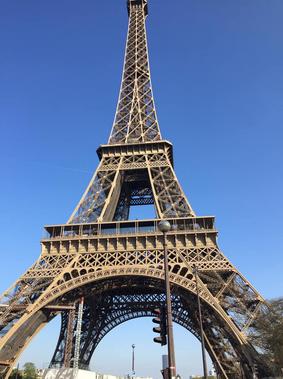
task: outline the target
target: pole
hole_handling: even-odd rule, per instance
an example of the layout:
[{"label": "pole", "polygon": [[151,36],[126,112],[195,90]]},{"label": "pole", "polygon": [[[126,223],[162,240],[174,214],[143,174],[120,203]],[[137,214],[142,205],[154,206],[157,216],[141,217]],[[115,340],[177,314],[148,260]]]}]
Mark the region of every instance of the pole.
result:
[{"label": "pole", "polygon": [[132,378],[135,374],[135,352],[134,348],[135,350],[135,346],[133,343],[132,345]]},{"label": "pole", "polygon": [[19,364],[18,362],[16,370],[16,374],[15,379],[18,379],[19,373]]},{"label": "pole", "polygon": [[172,308],[171,299],[170,286],[169,277],[168,258],[167,243],[167,239],[166,232],[163,233],[164,239],[164,266],[165,278],[166,300],[166,308],[167,322],[168,350],[168,364],[169,362],[168,373],[169,379],[171,379],[176,376],[175,354],[174,347],[173,328],[172,315]]},{"label": "pole", "polygon": [[202,318],[201,306],[199,293],[198,280],[198,272],[197,267],[194,267],[194,269],[196,284],[197,297],[198,305],[199,321],[200,325],[201,339],[202,355],[203,367],[204,379],[208,379],[207,365],[206,358],[205,348],[204,339],[203,325]]},{"label": "pole", "polygon": [[242,366],[241,361],[239,361],[239,367],[241,375],[241,379],[244,379],[243,367]]}]

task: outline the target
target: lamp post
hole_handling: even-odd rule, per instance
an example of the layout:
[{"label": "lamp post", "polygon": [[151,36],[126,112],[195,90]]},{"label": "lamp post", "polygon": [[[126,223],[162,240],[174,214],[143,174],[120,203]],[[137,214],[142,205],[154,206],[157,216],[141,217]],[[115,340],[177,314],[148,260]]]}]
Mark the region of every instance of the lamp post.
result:
[{"label": "lamp post", "polygon": [[135,373],[135,349],[134,351],[135,347],[135,344],[132,344],[132,377],[134,377]]},{"label": "lamp post", "polygon": [[170,289],[169,274],[168,261],[167,242],[167,238],[166,234],[171,228],[170,222],[166,220],[162,220],[158,225],[159,229],[163,234],[164,240],[164,263],[165,283],[166,305],[166,313],[168,344],[167,343],[168,349],[168,379],[171,379],[176,376],[175,354],[174,347],[173,329],[172,314],[171,296]]},{"label": "lamp post", "polygon": [[208,379],[207,365],[206,358],[205,350],[204,337],[203,327],[202,316],[200,298],[199,294],[198,277],[198,270],[196,266],[193,267],[193,272],[195,276],[196,285],[197,297],[198,307],[199,319],[200,327],[201,339],[202,355],[203,365],[204,379]]}]

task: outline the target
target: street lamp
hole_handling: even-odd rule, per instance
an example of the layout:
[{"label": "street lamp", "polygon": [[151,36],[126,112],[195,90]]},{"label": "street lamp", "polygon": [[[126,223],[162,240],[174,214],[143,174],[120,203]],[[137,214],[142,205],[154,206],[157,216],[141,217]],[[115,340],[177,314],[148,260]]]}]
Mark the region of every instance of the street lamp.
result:
[{"label": "street lamp", "polygon": [[173,327],[172,316],[171,294],[170,293],[169,271],[168,264],[167,240],[166,233],[171,230],[171,225],[168,220],[163,220],[158,223],[159,230],[163,233],[164,241],[164,264],[165,282],[166,304],[167,329],[168,343],[168,375],[169,379],[171,379],[176,376],[175,354],[174,349]]},{"label": "street lamp", "polygon": [[205,350],[204,337],[203,327],[202,316],[200,298],[199,294],[198,277],[198,270],[196,266],[193,267],[193,272],[195,276],[196,286],[197,297],[198,305],[199,320],[200,326],[201,339],[202,355],[203,365],[204,379],[208,379],[207,365],[206,358]]},{"label": "street lamp", "polygon": [[134,351],[135,347],[135,344],[132,344],[132,377],[134,377],[135,373],[135,349]]}]

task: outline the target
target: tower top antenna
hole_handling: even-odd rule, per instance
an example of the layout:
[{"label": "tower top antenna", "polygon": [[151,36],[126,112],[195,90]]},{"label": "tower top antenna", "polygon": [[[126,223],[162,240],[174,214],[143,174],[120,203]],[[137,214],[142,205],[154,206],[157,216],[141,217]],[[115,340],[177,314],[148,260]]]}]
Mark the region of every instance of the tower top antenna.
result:
[{"label": "tower top antenna", "polygon": [[129,15],[130,15],[131,7],[134,6],[142,6],[144,8],[145,16],[149,15],[148,14],[148,1],[146,0],[127,0],[127,6]]}]

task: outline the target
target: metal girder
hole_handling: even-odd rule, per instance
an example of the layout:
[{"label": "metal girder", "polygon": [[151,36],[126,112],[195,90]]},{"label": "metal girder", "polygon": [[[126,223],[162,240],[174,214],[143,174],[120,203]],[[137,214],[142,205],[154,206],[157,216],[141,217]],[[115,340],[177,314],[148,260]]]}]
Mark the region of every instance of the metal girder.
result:
[{"label": "metal girder", "polygon": [[123,172],[122,178],[122,183],[120,195],[117,207],[114,216],[114,220],[126,220],[129,218],[130,206],[149,205],[154,204],[153,194],[152,191],[147,171],[143,169],[139,170],[130,170]]},{"label": "metal girder", "polygon": [[[107,333],[117,326],[131,319],[142,317],[152,317],[154,309],[164,303],[165,298],[162,292],[162,283],[142,278],[128,279],[122,278],[119,280],[107,281],[97,287],[92,285],[80,289],[83,293],[87,294],[82,331],[80,358],[80,362],[81,368],[88,368],[94,350]],[[239,377],[239,367],[233,363],[240,360],[241,350],[235,341],[230,342],[225,327],[221,325],[209,307],[207,308],[204,303],[205,324],[204,324],[206,335],[206,347],[211,356],[216,368],[223,377]],[[199,339],[199,323],[195,296],[186,294],[173,286],[173,315],[174,321],[181,325],[191,332]],[[57,367],[63,362],[59,360],[63,357],[59,348],[53,358],[51,365]]]},{"label": "metal girder", "polygon": [[[154,153],[150,147],[143,156],[143,162],[140,158],[139,149],[133,148],[131,152],[127,152],[127,148],[121,150],[119,159],[111,162],[103,155],[99,166],[86,191],[70,219],[68,223],[89,223],[97,221],[110,221],[113,219],[119,219],[123,220],[128,219],[129,211],[129,206],[139,204],[139,200],[135,202],[133,198],[136,195],[140,199],[140,203],[152,204],[154,203],[157,215],[161,218],[169,218],[187,217],[195,215],[178,181],[174,171],[166,144],[159,147],[159,153]],[[115,152],[116,147],[110,148],[109,155]],[[130,179],[136,176],[136,180]]]},{"label": "metal girder", "polygon": [[152,90],[149,65],[146,33],[145,24],[146,8],[137,2],[130,2],[130,12],[128,34],[125,58],[122,83],[120,93],[115,119],[109,140],[109,144],[126,143],[135,143],[160,140],[161,136],[156,114]]},{"label": "metal girder", "polygon": [[[23,314],[12,323],[6,324],[5,333],[0,341],[4,345],[17,338],[18,332],[32,316],[49,304],[62,306],[71,304],[75,300],[69,295],[89,284],[95,289],[95,283],[107,279],[108,285],[115,282],[115,278],[131,276],[163,280],[163,242],[162,235],[157,228],[158,220],[146,221],[121,221],[117,222],[81,225],[65,225],[47,228],[50,234],[48,238],[42,240],[42,253],[40,259],[20,280],[24,283],[49,283],[48,288],[37,286],[40,290],[36,296],[30,297],[30,292],[10,298],[7,302],[16,309],[19,302],[29,303]],[[259,306],[264,306],[264,301],[260,296],[219,250],[216,244],[216,231],[213,224],[213,218],[191,217],[170,220],[175,225],[174,230],[168,233],[168,255],[170,270],[170,280],[173,286],[185,290],[184,299],[190,298],[190,294],[196,292],[192,269],[194,265],[198,265],[200,281],[200,295],[203,301],[204,313],[207,306],[206,323],[210,325],[206,335],[214,352],[221,351],[222,355],[215,353],[227,373],[230,366],[226,361],[227,351],[237,345],[242,354],[229,354],[232,360],[239,356],[249,364],[247,356],[247,347],[252,351],[253,359],[258,360],[258,355],[249,342],[250,326],[259,311]],[[227,331],[225,339],[219,337],[223,330]],[[18,282],[15,289],[26,288]],[[61,332],[62,340],[66,340],[66,334]],[[86,235],[86,226],[92,233]],[[136,291],[136,285],[132,284],[132,291]],[[214,347],[221,341],[219,348]],[[191,307],[193,302],[187,300]],[[214,310],[214,315],[212,320],[212,310]],[[14,358],[18,355],[16,349]],[[146,289],[149,285],[144,282]]]}]

